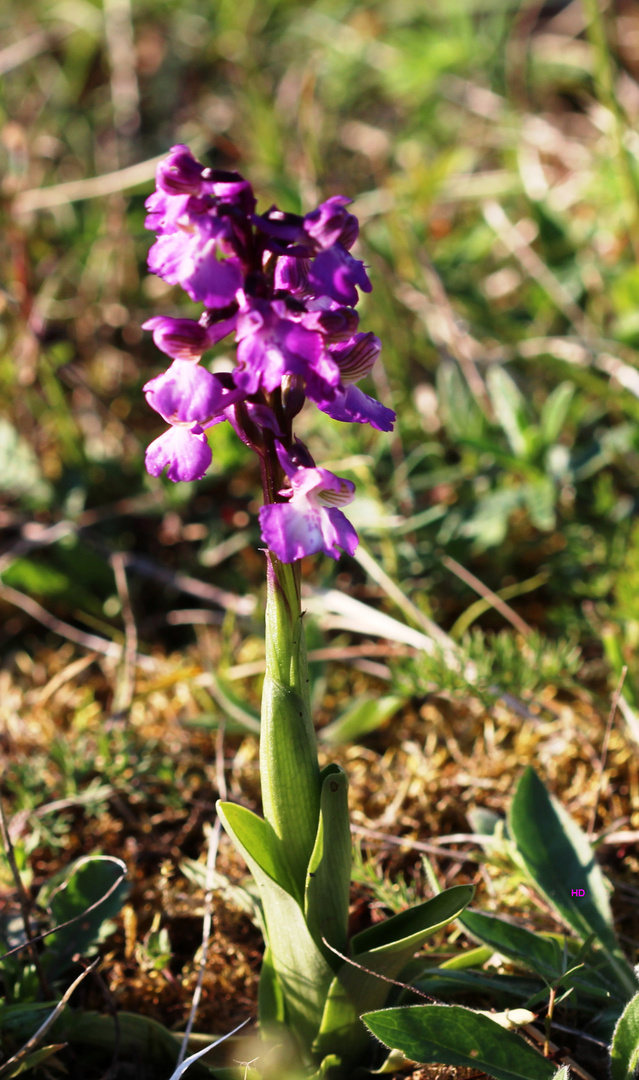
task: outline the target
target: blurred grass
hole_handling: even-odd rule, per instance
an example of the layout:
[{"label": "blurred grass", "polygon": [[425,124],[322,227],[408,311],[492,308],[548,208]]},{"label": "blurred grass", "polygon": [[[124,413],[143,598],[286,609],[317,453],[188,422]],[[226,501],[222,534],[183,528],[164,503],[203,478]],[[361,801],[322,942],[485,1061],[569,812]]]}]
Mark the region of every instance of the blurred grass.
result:
[{"label": "blurred grass", "polygon": [[[258,528],[259,476],[254,462],[226,424],[212,429],[213,470],[203,482],[175,486],[144,473],[143,448],[160,431],[140,389],[165,363],[139,325],[152,314],[189,312],[187,298],[147,273],[143,202],[153,187],[154,159],[184,141],[211,165],[238,169],[253,182],[260,204],[304,211],[336,192],[353,197],[374,292],[361,300],[361,326],[383,339],[383,362],[368,388],[399,413],[394,436],[339,424],[309,409],[299,426],[319,464],[333,462],[359,486],[351,517],[375,561],[419,611],[450,632],[480,680],[471,685],[436,658],[390,655],[387,665],[359,659],[360,673],[331,666],[328,685],[315,670],[322,723],[369,685],[425,702],[436,691],[459,703],[459,730],[484,731],[483,759],[463,744],[470,777],[491,765],[491,686],[520,697],[537,713],[570,707],[574,726],[593,696],[603,713],[624,664],[629,666],[616,762],[618,784],[602,795],[601,820],[639,822],[630,710],[639,706],[639,534],[636,519],[639,478],[639,226],[638,221],[639,3],[608,6],[594,25],[592,6],[464,0],[293,3],[289,0],[103,0],[25,0],[0,9],[0,192],[2,197],[0,372],[1,607],[6,706],[1,731],[13,769],[6,791],[24,818],[48,800],[72,796],[98,777],[123,790],[146,822],[202,791],[210,813],[215,781],[195,758],[214,753],[206,722],[220,710],[194,675],[260,661],[260,616],[233,615],[231,594],[254,596],[264,581]],[[315,559],[304,570],[308,583],[347,592],[399,618],[382,585],[354,561]],[[577,802],[590,790],[588,749],[565,737],[558,763],[532,738],[501,764],[508,770],[532,753]],[[50,826],[44,816],[22,855],[25,869],[34,851],[41,878],[76,843],[65,815]],[[137,836],[125,810],[98,802],[81,811],[114,851],[122,828]],[[64,681],[64,670],[87,650],[59,642],[69,628],[112,653]],[[381,754],[410,757],[417,714],[409,712],[377,746]],[[365,749],[355,795],[373,823],[377,812],[365,778],[372,751]],[[312,648],[362,640],[310,622]],[[244,794],[257,794],[250,740],[236,769]],[[462,810],[440,794],[439,828],[464,828]],[[440,766],[452,777],[462,761],[443,733]],[[168,723],[178,777],[161,747]],[[240,692],[255,709],[260,676]],[[116,553],[124,553],[125,583],[115,575]],[[53,721],[37,702],[49,687]],[[126,735],[117,726],[131,705],[133,722]],[[132,684],[136,651],[148,661]],[[480,724],[474,696],[489,710]],[[508,795],[507,773],[496,804]]]}]

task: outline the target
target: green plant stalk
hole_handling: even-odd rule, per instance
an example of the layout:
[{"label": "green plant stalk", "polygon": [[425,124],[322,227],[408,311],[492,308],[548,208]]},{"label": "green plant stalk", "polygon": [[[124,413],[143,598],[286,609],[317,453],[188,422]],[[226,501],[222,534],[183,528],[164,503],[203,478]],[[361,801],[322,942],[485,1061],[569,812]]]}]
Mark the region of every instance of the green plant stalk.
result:
[{"label": "green plant stalk", "polygon": [[302,618],[300,588],[300,563],[283,564],[270,551],[267,555],[267,593],[265,633],[266,667],[261,709],[260,768],[264,816],[281,842],[285,861],[289,866],[299,901],[303,900],[307,869],[318,830],[321,785],[315,734],[311,716],[305,635]]}]

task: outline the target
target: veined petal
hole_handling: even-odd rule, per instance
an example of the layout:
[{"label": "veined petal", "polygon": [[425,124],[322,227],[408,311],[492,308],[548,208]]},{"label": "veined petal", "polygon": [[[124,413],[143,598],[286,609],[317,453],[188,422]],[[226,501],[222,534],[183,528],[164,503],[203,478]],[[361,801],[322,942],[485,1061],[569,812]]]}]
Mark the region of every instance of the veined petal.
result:
[{"label": "veined petal", "polygon": [[206,327],[194,320],[161,316],[154,316],[141,325],[143,329],[152,330],[154,343],[163,352],[175,360],[188,361],[198,361],[203,353],[223,338],[235,328],[237,316],[232,316]]},{"label": "veined petal", "polygon": [[369,374],[381,352],[381,342],[372,332],[366,333],[356,333],[348,343],[331,345],[330,350],[331,355],[338,365],[342,383],[346,384],[355,383]]},{"label": "veined petal", "polygon": [[212,460],[212,454],[203,430],[197,424],[193,428],[179,427],[171,427],[147,447],[145,462],[147,470],[151,475],[158,477],[166,467],[168,478],[174,482],[198,480],[203,478]]}]

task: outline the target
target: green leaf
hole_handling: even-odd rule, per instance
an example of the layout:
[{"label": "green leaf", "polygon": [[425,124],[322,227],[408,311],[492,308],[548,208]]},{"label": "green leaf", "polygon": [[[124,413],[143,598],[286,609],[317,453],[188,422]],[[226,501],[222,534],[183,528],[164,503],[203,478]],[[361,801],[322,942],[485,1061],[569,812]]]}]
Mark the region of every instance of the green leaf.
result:
[{"label": "green leaf", "polygon": [[556,442],[562,432],[575,391],[575,385],[569,381],[564,381],[554,388],[545,401],[540,414],[540,433],[545,445],[550,446]]},{"label": "green leaf", "polygon": [[305,917],[309,931],[335,971],[343,962],[322,944],[322,936],[335,948],[343,952],[347,944],[351,867],[351,838],[348,808],[348,777],[338,765],[329,765],[323,772],[318,833],[308,869],[305,897]]},{"label": "green leaf", "polygon": [[114,1016],[81,1010],[68,1013],[62,1024],[55,1026],[56,1037],[62,1036],[69,1042],[110,1051],[117,1047],[120,1057],[144,1061],[146,1068],[166,1069],[177,1061],[182,1035],[174,1035],[158,1022],[148,1017],[127,1012],[117,1012],[117,1022]]},{"label": "green leaf", "polygon": [[487,1017],[458,1006],[419,1005],[383,1010],[365,1015],[361,1018],[375,1036],[387,1046],[402,1051],[410,1060],[423,1064],[441,1064],[474,1068],[500,1080],[550,1080],[555,1071],[554,1066],[531,1047],[519,1036],[503,1028]]},{"label": "green leaf", "polygon": [[2,578],[5,584],[32,594],[45,597],[56,597],[68,595],[72,587],[71,579],[65,574],[56,568],[39,561],[27,558],[16,558],[3,573]]},{"label": "green leaf", "polygon": [[[573,940],[566,943],[566,970],[563,965],[563,950],[558,940],[536,934],[496,916],[491,916],[478,912],[465,911],[458,920],[473,937],[491,946],[493,950],[534,971],[548,984],[556,984],[562,988],[574,987],[580,995],[603,1000],[610,1000],[610,985],[597,970],[597,958],[591,956],[585,974],[580,964],[574,966],[575,953],[578,943]],[[582,951],[586,946],[579,946],[578,951]]]},{"label": "green leaf", "polygon": [[0,421],[0,491],[15,496],[24,497],[26,504],[30,506],[41,506],[49,503],[53,493],[52,486],[44,477],[36,454],[29,443],[6,418],[2,417]]},{"label": "green leaf", "polygon": [[355,935],[352,940],[351,947],[354,956],[358,958],[365,954],[394,955],[399,948],[403,951],[406,947],[415,951],[421,942],[412,946],[413,940],[431,934],[459,916],[471,900],[474,892],[472,886],[455,886],[416,906],[408,909]]},{"label": "green leaf", "polygon": [[125,880],[126,866],[122,861],[111,856],[90,856],[78,860],[66,875],[66,880],[49,894],[48,903],[54,922],[61,925],[75,919],[49,936],[41,962],[48,976],[54,980],[65,972],[76,953],[84,955],[112,929],[105,926],[106,920],[112,919],[120,910],[130,888]]},{"label": "green leaf", "polygon": [[459,920],[464,927],[475,938],[491,946],[493,950],[530,968],[548,982],[552,982],[562,973],[557,963],[557,952],[553,943],[528,930],[510,923],[500,918],[473,911],[465,911]]},{"label": "green leaf", "polygon": [[486,383],[496,415],[497,420],[505,433],[515,457],[524,459],[528,458],[529,442],[528,433],[530,426],[528,418],[525,399],[511,376],[501,366],[491,366],[487,372]]},{"label": "green leaf", "polygon": [[456,886],[423,903],[362,932],[352,939],[351,948],[354,964],[345,963],[331,984],[326,1003],[319,1036],[314,1048],[322,1052],[332,1049],[346,1057],[355,1057],[366,1044],[365,1032],[358,1020],[362,1012],[382,1007],[390,990],[389,980],[396,979],[416,951],[428,937],[457,917],[471,900],[474,890],[469,886]]},{"label": "green leaf", "polygon": [[405,697],[389,695],[381,697],[364,696],[358,699],[330,724],[320,731],[321,740],[335,746],[354,742],[381,726],[396,713],[406,701]]},{"label": "green leaf", "polygon": [[31,1070],[65,1047],[66,1043],[60,1043],[39,1048],[29,1054],[11,1066],[8,1061],[5,1066],[0,1066],[0,1076],[1,1080],[10,1080]]},{"label": "green leaf", "polygon": [[639,1068],[639,992],[631,998],[626,1006],[615,1027],[610,1054],[611,1080],[636,1080]]},{"label": "green leaf", "polygon": [[[448,1000],[461,992],[472,993],[477,1001],[477,995],[487,996],[492,1003],[508,1005],[517,1002],[525,1002],[539,990],[539,982],[530,977],[497,974],[485,971],[447,969],[441,966],[422,970],[418,976],[410,979],[411,984],[432,997]],[[543,989],[547,998],[547,989]]]},{"label": "green leaf", "polygon": [[[269,951],[269,964],[275,974],[285,1002],[287,1023],[299,1038],[302,1047],[310,1045],[318,1030],[326,997],[333,973],[310,934],[287,867],[283,860],[280,842],[269,825],[246,808],[229,802],[217,804],[217,811],[227,832],[246,862],[259,888],[264,911]],[[264,999],[270,1011],[277,999],[274,987],[264,987]]]},{"label": "green leaf", "polygon": [[[614,971],[617,983],[627,991],[633,992],[636,985],[631,972],[615,938],[606,882],[596,861],[588,838],[554,798],[550,796],[532,768],[528,766],[520,779],[510,809],[509,828],[526,869],[540,892],[548,898],[563,919],[584,940],[593,933],[604,948],[609,965]],[[579,890],[584,890],[585,896],[572,896]]]},{"label": "green leaf", "polygon": [[453,438],[472,437],[481,438],[485,426],[482,414],[469,390],[457,364],[451,361],[443,361],[437,366],[436,385],[440,412],[449,435]]},{"label": "green leaf", "polygon": [[554,484],[549,477],[541,476],[538,480],[521,486],[520,492],[530,517],[531,523],[541,531],[551,531],[556,525],[555,505],[557,496]]}]

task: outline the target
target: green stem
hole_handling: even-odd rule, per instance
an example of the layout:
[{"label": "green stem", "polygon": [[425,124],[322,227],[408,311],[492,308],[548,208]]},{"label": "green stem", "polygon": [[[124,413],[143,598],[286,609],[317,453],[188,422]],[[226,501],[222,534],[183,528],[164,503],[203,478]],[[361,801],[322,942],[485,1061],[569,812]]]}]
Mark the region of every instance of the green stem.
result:
[{"label": "green stem", "polygon": [[316,741],[311,717],[305,639],[301,608],[299,563],[283,564],[269,551],[267,572],[266,639],[266,673],[263,687],[260,744],[260,768],[264,816],[282,842],[284,856],[289,866],[299,899],[303,898],[306,872],[317,834],[320,799],[320,781]]}]

